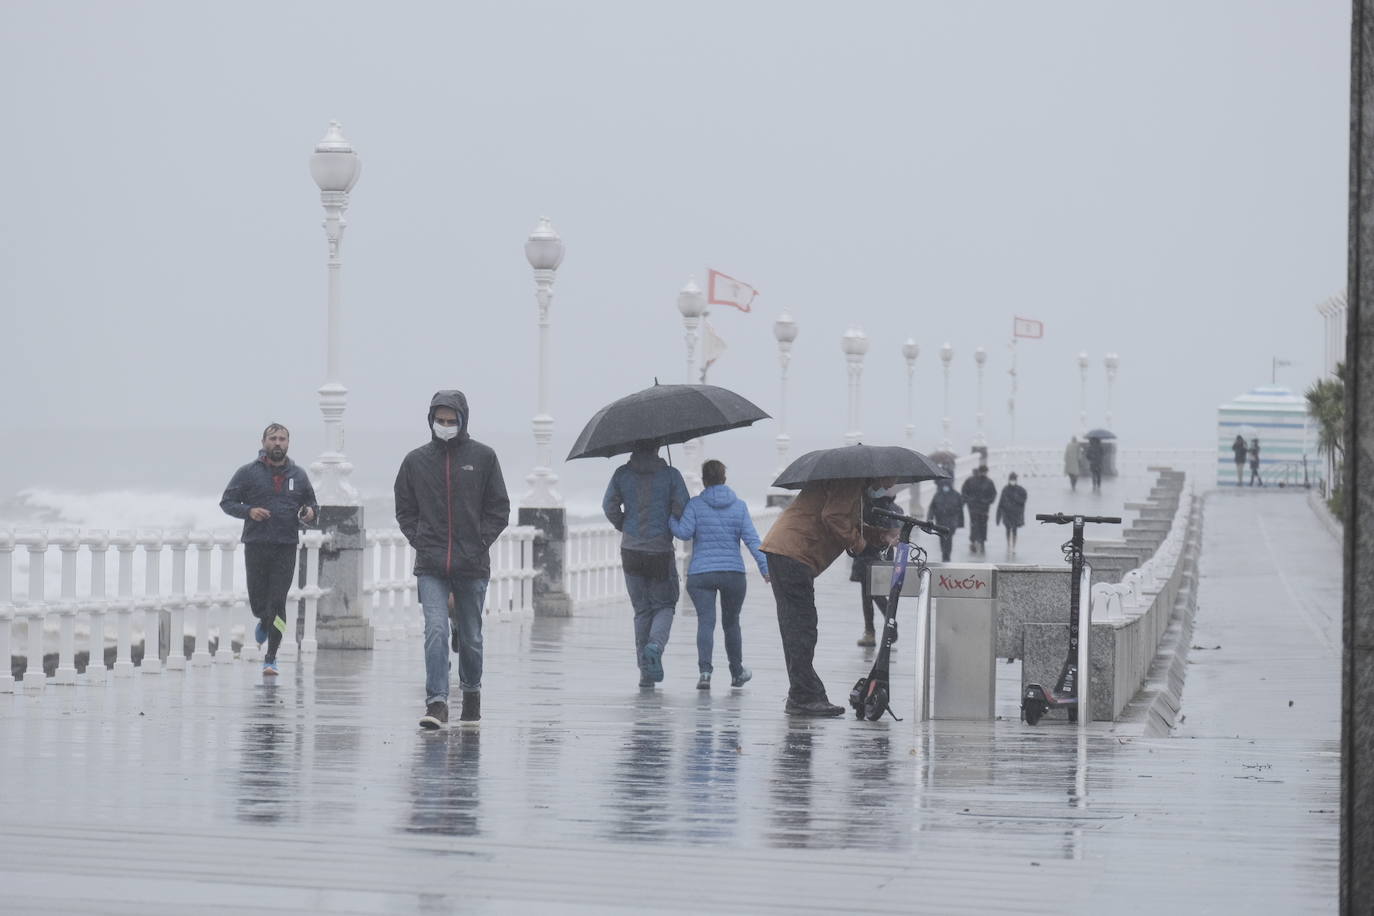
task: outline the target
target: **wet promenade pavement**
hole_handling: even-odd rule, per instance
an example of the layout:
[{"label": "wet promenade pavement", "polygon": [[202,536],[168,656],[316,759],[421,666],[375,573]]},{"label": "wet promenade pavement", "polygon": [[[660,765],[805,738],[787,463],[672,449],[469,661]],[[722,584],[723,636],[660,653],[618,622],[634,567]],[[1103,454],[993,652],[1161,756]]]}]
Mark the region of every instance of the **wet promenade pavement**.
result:
[{"label": "wet promenade pavement", "polygon": [[[1338,853],[1340,552],[1300,495],[1244,491],[1212,494],[1206,508],[1202,579],[1181,727],[1173,738],[1140,739],[1128,725],[1026,727],[1016,719],[1019,667],[1001,664],[995,723],[789,720],[782,715],[785,681],[770,595],[754,577],[743,618],[746,659],[756,676],[744,689],[695,690],[695,617],[679,615],[658,690],[638,689],[628,606],[611,604],[566,620],[533,619],[487,624],[484,718],[479,726],[420,733],[423,667],[418,638],[288,665],[274,686],[245,663],[138,677],[107,688],[58,688],[0,699],[0,912],[340,912],[603,913],[607,912],[1198,913],[1333,913]],[[867,666],[871,650],[860,649],[856,590],[839,564],[823,578],[818,669],[837,702]],[[911,701],[912,683],[898,643],[893,694]],[[723,677],[723,645],[717,636],[717,678]],[[1024,541],[1019,561],[1041,561]]]}]

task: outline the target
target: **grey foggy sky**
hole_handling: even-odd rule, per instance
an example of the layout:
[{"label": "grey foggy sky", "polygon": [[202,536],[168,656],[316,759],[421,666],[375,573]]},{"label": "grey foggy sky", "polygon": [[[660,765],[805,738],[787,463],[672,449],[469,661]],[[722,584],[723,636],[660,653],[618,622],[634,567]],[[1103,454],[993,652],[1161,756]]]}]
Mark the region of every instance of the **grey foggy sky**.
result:
[{"label": "grey foggy sky", "polygon": [[[392,435],[398,452],[423,441],[423,410],[434,388],[461,386],[473,401],[473,433],[499,447],[511,479],[533,464],[535,304],[521,244],[541,213],[550,216],[569,247],[555,290],[553,404],[559,458],[596,407],[653,380],[682,381],[685,360],[676,291],[711,265],[760,288],[752,315],[718,309],[712,321],[730,348],[710,377],[775,410],[778,372],[770,322],[785,308],[798,320],[788,424],[800,443],[838,444],[845,427],[845,370],[838,339],[854,323],[872,339],[864,379],[866,441],[900,441],[906,398],[900,342],[918,340],[918,449],[939,440],[941,342],[955,346],[953,413],[962,446],[974,427],[974,346],[989,349],[985,404],[990,441],[1007,440],[1008,338],[1014,313],[1045,321],[1046,339],[1021,345],[1018,440],[1059,445],[1077,424],[1079,349],[1093,356],[1089,423],[1102,422],[1103,352],[1122,355],[1114,406],[1119,430],[1133,445],[1211,445],[1217,403],[1268,379],[1271,355],[1297,361],[1279,380],[1301,390],[1321,369],[1321,325],[1312,305],[1345,285],[1349,5],[1339,2],[697,4],[7,3],[0,6],[0,202],[0,304],[8,345],[0,369],[4,431],[192,427],[255,433],[272,417],[295,427],[297,458],[308,460],[322,440],[315,390],[324,378],[325,244],[307,156],[331,119],[339,119],[363,160],[344,245],[344,368],[349,436]],[[767,422],[730,443],[771,461],[775,426]],[[3,458],[17,480],[43,460],[29,450]],[[606,463],[560,474],[605,476]],[[392,466],[359,475],[389,481]]]}]

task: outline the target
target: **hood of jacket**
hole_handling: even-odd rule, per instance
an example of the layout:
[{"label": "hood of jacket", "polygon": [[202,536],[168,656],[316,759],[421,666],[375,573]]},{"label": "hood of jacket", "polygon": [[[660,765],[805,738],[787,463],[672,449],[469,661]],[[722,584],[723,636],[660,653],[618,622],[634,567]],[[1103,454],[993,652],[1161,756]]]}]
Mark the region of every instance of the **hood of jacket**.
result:
[{"label": "hood of jacket", "polygon": [[443,442],[432,431],[436,409],[440,407],[448,407],[455,411],[459,420],[459,433],[451,442],[456,445],[464,442],[471,438],[469,431],[469,408],[465,396],[461,391],[454,389],[438,390],[432,397],[428,412],[426,425],[433,441]]},{"label": "hood of jacket", "polygon": [[645,451],[643,452],[633,452],[627,464],[631,471],[638,473],[653,473],[667,466],[667,463],[659,454]]},{"label": "hood of jacket", "polygon": [[715,509],[726,509],[739,499],[732,489],[724,484],[710,486],[704,489],[701,495],[702,500],[708,505]]}]

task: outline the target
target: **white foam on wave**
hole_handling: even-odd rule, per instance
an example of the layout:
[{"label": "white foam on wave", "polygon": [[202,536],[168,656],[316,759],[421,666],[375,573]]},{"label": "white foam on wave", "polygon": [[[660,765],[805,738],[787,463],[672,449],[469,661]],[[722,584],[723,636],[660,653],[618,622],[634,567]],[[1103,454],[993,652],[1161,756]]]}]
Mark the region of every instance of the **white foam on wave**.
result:
[{"label": "white foam on wave", "polygon": [[212,529],[238,526],[239,522],[223,513],[215,496],[133,489],[123,489],[86,493],[50,488],[34,487],[21,490],[15,498],[0,506],[0,526],[54,526],[112,530],[147,527],[175,529]]}]

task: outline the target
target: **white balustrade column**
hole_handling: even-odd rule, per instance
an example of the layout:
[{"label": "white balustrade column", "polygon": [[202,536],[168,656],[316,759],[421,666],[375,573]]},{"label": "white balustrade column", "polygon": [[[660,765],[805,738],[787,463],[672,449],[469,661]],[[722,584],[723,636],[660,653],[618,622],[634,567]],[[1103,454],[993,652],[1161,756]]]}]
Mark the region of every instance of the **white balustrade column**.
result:
[{"label": "white balustrade column", "polygon": [[126,530],[118,532],[113,540],[119,555],[116,610],[117,618],[117,632],[116,657],[113,672],[116,677],[132,676],[135,670],[132,658],[132,618],[134,610],[133,587],[133,557],[136,546],[135,532]]},{"label": "white balustrade column", "polygon": [[145,559],[145,576],[144,595],[141,603],[144,609],[144,653],[141,666],[143,674],[159,674],[162,670],[159,632],[162,605],[160,599],[161,572],[160,565],[162,542],[161,531],[147,533],[138,540],[143,547]]},{"label": "white balustrade column", "polygon": [[319,556],[324,537],[320,531],[310,530],[303,534],[302,543],[305,549],[303,561],[306,565],[305,574],[305,584],[301,591],[305,606],[304,629],[300,646],[300,654],[314,654],[318,647],[316,636],[317,607],[320,593],[319,582]]},{"label": "white balustrade column", "polygon": [[80,532],[74,529],[65,532],[58,538],[61,560],[61,591],[59,607],[59,622],[60,626],[58,663],[53,680],[55,684],[76,685],[78,673],[75,664],[75,626],[77,609],[77,559],[80,543]]},{"label": "white balustrade column", "polygon": [[[220,577],[218,606],[219,628],[219,636],[213,661],[218,664],[233,662],[232,642],[233,638],[233,612],[236,602],[234,587],[235,555],[239,544],[237,535],[233,533],[227,533],[216,536],[216,543],[220,551]],[[249,633],[245,629],[245,643],[249,637]]]},{"label": "white balustrade column", "polygon": [[167,542],[172,552],[172,592],[166,606],[169,610],[169,652],[164,666],[169,670],[184,670],[186,666],[185,642],[187,597],[186,577],[189,531],[180,530],[172,533]]},{"label": "white balustrade column", "polygon": [[108,682],[107,669],[105,662],[105,617],[108,606],[106,599],[106,560],[109,543],[108,532],[103,530],[86,532],[85,542],[90,554],[90,593],[86,605],[89,621],[88,661],[85,674],[86,683],[91,686],[106,686]]},{"label": "white balustrade column", "polygon": [[192,535],[190,539],[197,549],[197,588],[194,603],[195,636],[191,662],[192,667],[209,666],[212,662],[212,658],[208,650],[209,632],[209,608],[214,602],[212,582],[212,568],[214,545],[213,535],[205,532],[199,532]]},{"label": "white balustrade column", "polygon": [[24,539],[29,557],[29,571],[26,603],[28,631],[26,665],[23,675],[24,690],[40,690],[45,686],[46,678],[43,668],[44,647],[43,634],[47,608],[45,593],[45,557],[48,544],[46,533],[38,533]]},{"label": "white balustrade column", "polygon": [[[12,657],[12,625],[14,617],[13,586],[13,549],[15,545],[13,530],[0,530],[0,659],[7,660]],[[7,661],[0,669],[0,693],[13,693],[16,683],[10,666]]]}]

